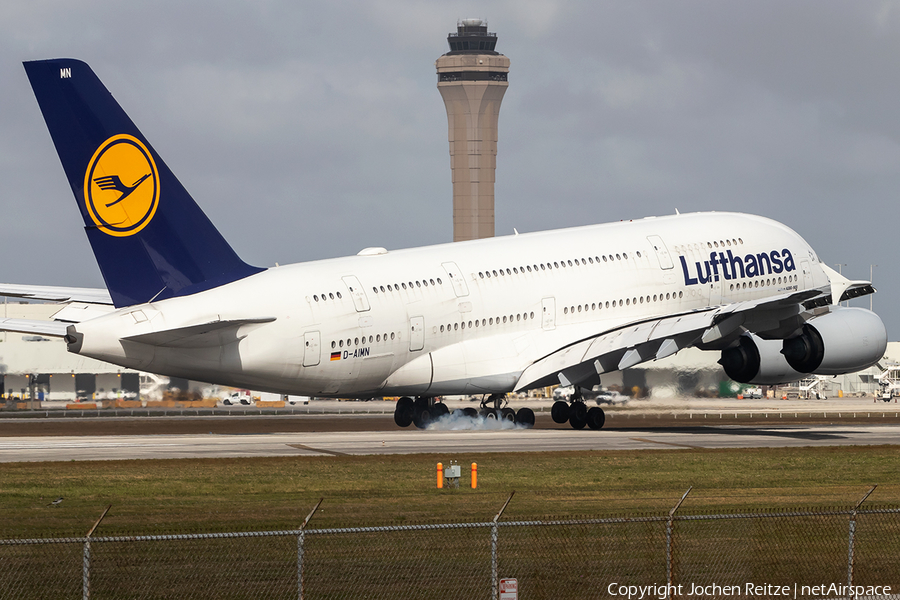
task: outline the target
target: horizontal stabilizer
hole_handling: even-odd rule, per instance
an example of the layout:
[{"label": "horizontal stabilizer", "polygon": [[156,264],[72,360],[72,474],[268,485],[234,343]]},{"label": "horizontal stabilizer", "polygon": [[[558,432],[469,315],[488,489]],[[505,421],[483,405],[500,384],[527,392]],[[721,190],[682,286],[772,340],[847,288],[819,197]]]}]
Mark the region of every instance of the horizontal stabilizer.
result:
[{"label": "horizontal stabilizer", "polygon": [[246,325],[269,323],[275,321],[275,317],[265,317],[263,318],[214,321],[202,324],[159,331],[127,337],[123,340],[155,346],[187,348],[195,348],[221,346],[239,340],[237,333],[239,328]]},{"label": "horizontal stabilizer", "polygon": [[41,320],[31,320],[7,318],[2,318],[0,321],[0,331],[14,332],[52,337],[65,337],[68,324],[60,322]]},{"label": "horizontal stabilizer", "polygon": [[89,304],[96,304],[113,305],[109,292],[105,289],[99,288],[64,287],[10,284],[0,284],[0,296],[59,302],[81,302]]},{"label": "horizontal stabilizer", "polygon": [[62,308],[52,315],[53,320],[58,321],[64,321],[70,323],[78,323],[103,316],[115,311],[115,308],[111,305],[76,302],[70,302],[62,305]]}]

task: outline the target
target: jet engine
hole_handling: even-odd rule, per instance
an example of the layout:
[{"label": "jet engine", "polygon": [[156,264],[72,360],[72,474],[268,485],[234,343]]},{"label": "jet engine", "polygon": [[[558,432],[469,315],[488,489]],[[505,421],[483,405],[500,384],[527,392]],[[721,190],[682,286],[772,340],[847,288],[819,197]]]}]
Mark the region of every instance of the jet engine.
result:
[{"label": "jet engine", "polygon": [[887,336],[883,322],[875,313],[861,308],[832,307],[831,312],[808,321],[803,327],[800,335],[783,340],[764,340],[753,334],[741,336],[738,345],[724,350],[719,362],[729,377],[736,382],[768,385],[796,381],[806,374],[835,375],[859,371],[874,364],[883,357],[886,348]]},{"label": "jet engine", "polygon": [[882,358],[886,349],[887,339],[886,329],[878,315],[865,309],[836,307],[832,312],[811,320],[804,325],[801,335],[785,340],[782,352],[790,366],[800,372],[824,375],[835,375],[859,371],[872,365]]},{"label": "jet engine", "polygon": [[783,340],[764,340],[753,334],[745,334],[739,338],[739,345],[722,350],[722,356],[718,362],[722,365],[728,377],[737,382],[761,385],[772,385],[796,381],[803,378],[803,374],[793,369],[788,363],[781,351],[783,344]]}]

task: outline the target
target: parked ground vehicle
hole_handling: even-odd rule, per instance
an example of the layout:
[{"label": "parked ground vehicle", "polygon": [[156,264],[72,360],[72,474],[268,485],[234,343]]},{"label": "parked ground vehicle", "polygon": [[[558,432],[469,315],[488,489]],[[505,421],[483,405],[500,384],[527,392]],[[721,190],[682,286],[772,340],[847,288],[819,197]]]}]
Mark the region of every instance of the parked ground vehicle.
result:
[{"label": "parked ground vehicle", "polygon": [[598,392],[597,391],[595,400],[597,405],[606,404],[610,405],[623,404],[629,401],[628,397],[616,391],[608,390],[602,390]]},{"label": "parked ground vehicle", "polygon": [[743,397],[746,399],[763,399],[762,387],[751,387],[747,388],[743,391]]},{"label": "parked ground vehicle", "polygon": [[890,363],[885,366],[879,365],[883,370],[881,374],[876,376],[876,380],[878,381],[881,388],[879,395],[884,402],[889,402],[896,397],[900,397],[900,365],[894,363]]},{"label": "parked ground vehicle", "polygon": [[248,390],[239,390],[234,392],[233,392],[223,400],[223,404],[228,405],[248,405],[252,404],[252,398]]}]

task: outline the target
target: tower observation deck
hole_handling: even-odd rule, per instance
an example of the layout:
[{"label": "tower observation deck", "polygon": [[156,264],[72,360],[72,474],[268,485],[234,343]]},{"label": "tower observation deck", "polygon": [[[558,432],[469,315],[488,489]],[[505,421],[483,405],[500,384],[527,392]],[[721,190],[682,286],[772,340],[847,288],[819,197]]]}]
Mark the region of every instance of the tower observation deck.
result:
[{"label": "tower observation deck", "polygon": [[498,133],[498,121],[500,105],[508,84],[509,59],[495,51],[497,35],[488,31],[487,21],[480,19],[463,19],[457,23],[457,32],[448,34],[449,52],[437,59],[438,89],[444,101],[448,118],[448,132],[453,190],[454,241],[494,237],[494,189]]}]

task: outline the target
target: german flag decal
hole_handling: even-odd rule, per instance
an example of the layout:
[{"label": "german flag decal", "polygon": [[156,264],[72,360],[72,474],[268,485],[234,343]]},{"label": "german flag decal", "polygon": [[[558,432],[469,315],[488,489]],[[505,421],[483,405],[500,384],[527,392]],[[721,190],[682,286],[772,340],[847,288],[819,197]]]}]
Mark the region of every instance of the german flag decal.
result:
[{"label": "german flag decal", "polygon": [[337,351],[339,352],[332,352],[330,356],[330,360],[333,361],[340,360],[341,358],[341,352]]}]

